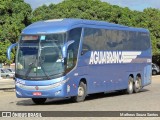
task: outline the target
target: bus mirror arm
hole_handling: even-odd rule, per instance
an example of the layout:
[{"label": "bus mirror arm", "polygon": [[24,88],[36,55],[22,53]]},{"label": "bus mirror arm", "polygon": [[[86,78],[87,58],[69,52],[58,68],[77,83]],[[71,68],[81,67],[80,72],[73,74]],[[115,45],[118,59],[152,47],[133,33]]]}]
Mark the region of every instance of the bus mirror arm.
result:
[{"label": "bus mirror arm", "polygon": [[62,50],[62,54],[63,58],[66,58],[67,56],[67,50],[69,46],[75,42],[74,40],[71,40],[67,42],[63,45]]},{"label": "bus mirror arm", "polygon": [[11,55],[11,50],[19,44],[17,43],[10,45],[7,50],[7,57],[10,61],[11,58],[10,53]]}]

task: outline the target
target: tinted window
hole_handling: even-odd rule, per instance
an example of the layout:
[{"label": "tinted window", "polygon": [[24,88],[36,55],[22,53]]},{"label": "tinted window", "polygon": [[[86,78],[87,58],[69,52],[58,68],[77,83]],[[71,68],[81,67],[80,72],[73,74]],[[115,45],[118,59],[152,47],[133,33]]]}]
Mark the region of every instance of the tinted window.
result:
[{"label": "tinted window", "polygon": [[78,53],[80,40],[82,28],[77,28],[70,30],[68,33],[68,41],[73,40],[74,40],[74,43],[69,46],[68,50],[67,54],[68,52],[67,59],[67,68],[69,69],[74,67],[77,61],[77,57]]},{"label": "tinted window", "polygon": [[82,52],[84,52],[84,53],[88,51],[95,50],[127,50],[125,51],[132,50],[130,51],[144,50],[148,49],[150,46],[150,39],[148,34],[147,33],[143,33],[131,31],[127,31],[113,30],[102,29],[90,28],[85,28],[84,31],[83,43]]}]

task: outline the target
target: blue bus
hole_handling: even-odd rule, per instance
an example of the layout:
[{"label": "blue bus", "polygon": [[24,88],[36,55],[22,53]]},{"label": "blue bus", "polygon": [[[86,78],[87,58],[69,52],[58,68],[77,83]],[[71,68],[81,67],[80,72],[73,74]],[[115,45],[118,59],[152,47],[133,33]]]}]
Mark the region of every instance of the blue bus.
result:
[{"label": "blue bus", "polygon": [[15,74],[15,81],[16,96],[19,98],[31,98],[35,104],[44,104],[47,98],[71,98],[73,101],[78,102],[84,101],[86,96],[89,94],[112,91],[125,90],[129,94],[138,92],[145,86],[149,85],[151,82],[151,69],[152,55],[150,37],[149,31],[142,28],[135,28],[101,21],[77,19],[55,19],[51,20],[47,20],[36,22],[25,28],[22,32],[18,43],[12,44],[7,50],[8,57],[10,60],[10,55],[11,49],[17,46]]}]

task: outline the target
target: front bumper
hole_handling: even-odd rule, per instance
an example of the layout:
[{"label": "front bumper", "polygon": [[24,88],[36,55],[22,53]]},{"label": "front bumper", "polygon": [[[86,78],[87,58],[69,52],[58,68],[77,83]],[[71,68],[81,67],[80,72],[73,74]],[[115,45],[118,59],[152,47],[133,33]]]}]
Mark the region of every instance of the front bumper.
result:
[{"label": "front bumper", "polygon": [[[60,98],[67,97],[68,97],[69,93],[68,87],[69,85],[67,83],[69,79],[70,78],[65,79],[61,78],[61,79],[55,81],[57,82],[55,82],[51,84],[48,83],[48,85],[38,84],[35,83],[39,81],[26,81],[31,84],[29,85],[24,84],[23,85],[24,81],[20,83],[21,82],[16,82],[16,87],[15,85],[16,91],[16,96],[19,98],[57,98],[62,97]],[[51,83],[52,82],[56,80],[50,80],[49,82]],[[34,83],[32,86],[32,82]]]}]

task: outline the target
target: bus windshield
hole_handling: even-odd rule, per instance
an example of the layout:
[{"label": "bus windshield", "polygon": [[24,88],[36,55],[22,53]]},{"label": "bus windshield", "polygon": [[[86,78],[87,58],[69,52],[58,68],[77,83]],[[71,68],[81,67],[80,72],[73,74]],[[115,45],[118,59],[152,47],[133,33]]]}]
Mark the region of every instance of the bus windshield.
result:
[{"label": "bus windshield", "polygon": [[32,79],[36,80],[50,79],[63,73],[64,71],[64,61],[62,57],[62,47],[65,42],[66,38],[66,34],[64,33],[58,33],[60,34],[56,34],[38,35],[22,35],[20,40],[17,54],[16,65],[16,75],[23,79]]}]

